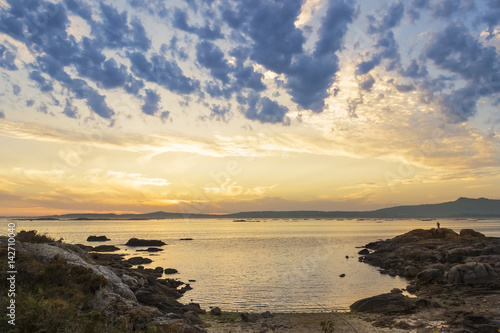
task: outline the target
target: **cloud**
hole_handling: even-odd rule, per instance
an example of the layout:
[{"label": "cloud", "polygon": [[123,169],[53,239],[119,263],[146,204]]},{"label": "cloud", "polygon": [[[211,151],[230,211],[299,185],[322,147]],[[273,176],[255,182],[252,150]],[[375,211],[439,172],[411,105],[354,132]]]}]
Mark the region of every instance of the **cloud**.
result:
[{"label": "cloud", "polygon": [[415,86],[412,84],[395,84],[397,91],[402,93],[414,91],[415,90]]},{"label": "cloud", "polygon": [[39,71],[35,70],[30,73],[29,76],[30,79],[36,82],[41,92],[48,92],[53,91],[53,86],[51,82],[49,81],[44,77],[42,75]]},{"label": "cloud", "polygon": [[430,0],[413,0],[411,4],[407,10],[407,13],[413,23],[420,18],[420,11],[423,9],[429,9],[430,7]]},{"label": "cloud", "polygon": [[2,111],[0,111],[0,119],[4,119],[5,117],[5,113]]},{"label": "cloud", "polygon": [[182,69],[174,62],[170,61],[159,55],[153,55],[149,61],[142,53],[135,52],[133,53],[129,53],[128,56],[131,62],[131,71],[137,76],[150,82],[154,82],[168,89],[168,90],[182,94],[189,94],[199,89],[200,82],[183,75]]},{"label": "cloud", "polygon": [[375,48],[378,52],[373,53],[370,59],[359,63],[356,70],[356,74],[363,75],[369,73],[372,69],[381,64],[382,60],[390,60],[386,66],[386,70],[389,71],[396,69],[400,66],[400,59],[399,46],[395,38],[394,33],[390,30],[381,35],[376,44],[375,43]]},{"label": "cloud", "polygon": [[166,55],[167,51],[170,51],[171,56],[180,60],[185,61],[189,59],[187,52],[184,47],[182,47],[178,44],[179,40],[176,36],[173,36],[170,41],[168,45],[166,44],[162,44],[161,49],[161,53]]},{"label": "cloud", "polygon": [[500,22],[500,4],[498,0],[486,0],[487,9],[479,14],[474,20],[476,24],[484,23],[488,26],[489,38],[493,38],[495,29]]},{"label": "cloud", "polygon": [[102,47],[113,48],[132,48],[139,49],[144,52],[148,50],[151,46],[151,42],[147,35],[143,26],[140,21],[133,19],[129,24],[127,11],[120,12],[115,8],[100,2],[100,8],[102,16],[102,22],[91,21],[93,35],[96,37],[96,41],[102,42]]},{"label": "cloud", "polygon": [[219,47],[208,41],[202,41],[196,45],[196,49],[197,61],[203,66],[209,69],[213,77],[218,79],[225,84],[229,83],[229,77],[228,75],[231,69],[227,62],[224,58],[224,54]]},{"label": "cloud", "polygon": [[169,118],[170,114],[170,112],[168,111],[162,111],[160,115],[160,119],[163,121],[164,121]]},{"label": "cloud", "polygon": [[375,80],[372,75],[369,75],[366,79],[361,82],[360,87],[362,90],[370,92],[375,82]]},{"label": "cloud", "polygon": [[490,96],[500,92],[500,59],[494,47],[484,47],[476,37],[472,35],[466,26],[459,22],[452,22],[443,31],[434,33],[428,41],[425,47],[425,56],[433,62],[439,68],[454,73],[467,82],[464,87],[443,95],[439,98],[443,111],[451,121],[465,121],[476,113],[477,101],[482,96]]},{"label": "cloud", "polygon": [[289,124],[289,118],[285,116],[288,111],[287,107],[281,105],[275,101],[271,100],[267,97],[260,97],[256,94],[251,94],[246,100],[246,108],[243,112],[247,118],[252,120],[256,120],[262,123],[278,123]]},{"label": "cloud", "polygon": [[165,6],[165,4],[163,0],[128,0],[128,2],[134,9],[139,10],[144,10],[148,12],[148,14],[152,15],[156,15],[160,17],[161,18],[165,18],[168,14],[169,12]]},{"label": "cloud", "polygon": [[188,19],[187,12],[178,8],[176,8],[173,15],[173,26],[183,31],[195,34],[201,39],[212,40],[223,38],[220,26],[216,25],[211,28],[207,20],[204,27],[191,26],[187,23]]},{"label": "cloud", "polygon": [[74,106],[73,106],[69,100],[66,100],[66,104],[63,113],[68,117],[76,119],[78,118],[78,109]]},{"label": "cloud", "polygon": [[402,69],[400,70],[400,74],[406,77],[414,78],[415,79],[424,77],[428,75],[428,72],[426,67],[425,64],[419,63],[414,58],[406,69]]},{"label": "cloud", "polygon": [[18,68],[15,63],[16,56],[17,50],[14,46],[7,44],[7,46],[0,44],[0,67],[4,68],[11,71],[17,70]]},{"label": "cloud", "polygon": [[86,20],[91,20],[92,18],[92,11],[89,5],[85,3],[84,3],[80,0],[64,0],[64,2],[68,10],[69,10],[75,14]]},{"label": "cloud", "polygon": [[215,119],[218,121],[224,121],[224,122],[228,121],[230,116],[231,116],[231,105],[230,105],[226,107],[218,105],[212,105],[210,109],[211,111],[210,117],[211,119]]},{"label": "cloud", "polygon": [[146,89],[145,92],[146,92],[146,96],[144,98],[145,103],[144,104],[141,108],[142,112],[148,115],[154,115],[158,110],[159,112],[159,103],[161,99],[159,95],[154,91],[150,89]]},{"label": "cloud", "polygon": [[370,34],[384,33],[388,30],[397,27],[400,23],[404,15],[405,9],[405,5],[401,2],[391,4],[385,14],[379,22],[373,15],[367,16],[369,23],[367,32]]}]

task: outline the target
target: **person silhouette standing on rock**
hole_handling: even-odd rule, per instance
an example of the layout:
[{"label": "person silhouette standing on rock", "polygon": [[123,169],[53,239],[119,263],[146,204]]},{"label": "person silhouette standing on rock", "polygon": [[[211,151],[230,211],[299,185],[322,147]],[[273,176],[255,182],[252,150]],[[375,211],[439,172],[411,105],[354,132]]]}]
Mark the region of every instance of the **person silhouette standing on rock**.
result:
[{"label": "person silhouette standing on rock", "polygon": [[437,229],[440,229],[440,224],[437,220]]}]

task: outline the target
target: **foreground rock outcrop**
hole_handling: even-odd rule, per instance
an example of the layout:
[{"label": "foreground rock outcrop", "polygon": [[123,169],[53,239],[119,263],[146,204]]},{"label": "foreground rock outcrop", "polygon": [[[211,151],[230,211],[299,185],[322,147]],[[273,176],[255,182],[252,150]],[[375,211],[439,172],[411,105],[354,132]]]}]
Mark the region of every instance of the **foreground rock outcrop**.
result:
[{"label": "foreground rock outcrop", "polygon": [[[463,229],[459,233],[447,228],[432,229],[428,230],[417,229],[391,239],[365,244],[365,251],[360,251],[360,261],[379,267],[381,273],[403,277],[409,280],[406,291],[415,294],[416,298],[410,298],[399,295],[384,294],[358,301],[351,306],[352,311],[381,313],[387,315],[406,312],[416,312],[424,308],[434,307],[444,308],[442,321],[446,323],[458,332],[496,332],[500,328],[499,311],[494,311],[499,305],[487,304],[478,306],[486,297],[500,304],[500,238],[488,237],[471,229]],[[468,313],[464,316],[462,306],[467,309],[475,308],[477,312]]]},{"label": "foreground rock outcrop", "polygon": [[[51,327],[64,331],[81,332],[192,332],[204,332],[203,323],[198,315],[205,312],[196,304],[182,305],[178,300],[188,288],[181,288],[185,283],[171,279],[159,279],[152,271],[131,269],[120,264],[118,269],[108,264],[123,262],[123,257],[118,255],[89,253],[79,246],[57,242],[49,242],[35,243],[20,241],[16,242],[18,279],[17,283],[19,292],[15,300],[24,308],[19,313],[18,328],[25,332],[46,331]],[[2,261],[5,256],[6,238],[0,238]],[[100,263],[96,262],[92,257],[99,258]],[[0,326],[1,332],[6,327]],[[2,305],[5,300],[2,295]]]}]

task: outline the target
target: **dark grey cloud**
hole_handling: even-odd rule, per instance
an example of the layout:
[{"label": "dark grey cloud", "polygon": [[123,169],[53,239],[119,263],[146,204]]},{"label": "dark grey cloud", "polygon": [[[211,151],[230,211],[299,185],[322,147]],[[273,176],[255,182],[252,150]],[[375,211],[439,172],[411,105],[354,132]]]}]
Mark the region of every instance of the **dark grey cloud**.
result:
[{"label": "dark grey cloud", "polygon": [[[101,3],[98,8],[99,19],[93,20],[91,7],[80,0],[66,0],[57,4],[42,0],[8,0],[9,7],[0,13],[0,31],[26,44],[36,57],[36,62],[28,65],[31,70],[29,76],[37,85],[42,92],[53,91],[53,81],[56,81],[73,93],[75,98],[85,100],[90,109],[103,118],[111,118],[115,113],[106,105],[105,97],[96,90],[90,87],[84,79],[90,80],[103,89],[113,89],[123,87],[126,92],[137,95],[144,86],[143,82],[133,77],[125,66],[104,55],[104,49],[119,49],[147,51],[150,47],[150,41],[142,24],[136,19],[129,20],[127,11],[121,12],[111,6]],[[85,37],[78,41],[66,31],[69,21],[67,11],[84,18],[91,25],[92,37]],[[76,70],[78,77],[72,77],[66,73],[66,68],[73,66]],[[69,116],[74,114],[69,108],[63,113]]]},{"label": "dark grey cloud", "polygon": [[181,9],[176,8],[173,15],[173,25],[174,27],[183,31],[195,34],[201,39],[212,40],[223,38],[223,35],[221,31],[221,27],[215,23],[212,27],[206,20],[205,26],[201,27],[193,26],[188,25],[188,16],[187,12]]},{"label": "dark grey cloud", "polygon": [[184,75],[181,68],[174,62],[170,61],[159,55],[154,55],[148,60],[144,54],[137,52],[127,54],[131,62],[131,71],[138,77],[144,79],[147,81],[156,83],[168,89],[168,90],[182,94],[189,94],[194,92],[199,89],[200,82],[185,76]]},{"label": "dark grey cloud", "polygon": [[256,120],[262,123],[282,123],[288,126],[289,122],[289,119],[286,115],[288,108],[279,104],[278,102],[272,100],[267,97],[261,97],[257,94],[253,93],[246,98],[242,98],[245,100],[239,103],[245,106],[243,112],[247,118],[252,120]]},{"label": "dark grey cloud", "polygon": [[52,82],[43,77],[40,71],[35,70],[30,73],[29,76],[30,79],[36,82],[41,92],[48,92],[53,91],[53,87]]},{"label": "dark grey cloud", "polygon": [[174,58],[176,58],[180,60],[185,61],[189,59],[189,57],[184,47],[179,46],[178,42],[178,38],[175,36],[169,41],[171,42],[167,45],[168,44],[162,44],[160,50],[163,55],[167,54],[168,51],[170,51],[170,55]]},{"label": "dark grey cloud", "polygon": [[7,46],[0,44],[0,67],[13,71],[18,69],[18,68],[15,63],[16,56],[17,50],[14,46],[7,44]]},{"label": "dark grey cloud", "polygon": [[102,22],[91,22],[92,26],[92,33],[96,38],[96,42],[98,41],[102,43],[102,47],[113,48],[133,48],[145,51],[149,50],[151,43],[141,22],[135,19],[132,19],[129,24],[128,15],[126,11],[120,13],[116,8],[107,5],[101,2],[100,7],[102,18]]},{"label": "dark grey cloud", "polygon": [[390,29],[397,27],[400,23],[404,15],[405,9],[405,5],[401,2],[397,2],[399,3],[394,3],[389,6],[386,13],[379,19],[372,15],[367,16],[369,23],[367,33],[372,34],[383,33]]},{"label": "dark grey cloud", "polygon": [[165,7],[165,3],[164,0],[128,0],[128,3],[136,10],[143,10],[147,12],[151,15],[156,15],[162,18],[165,18],[169,13],[168,9]]},{"label": "dark grey cloud", "polygon": [[90,88],[85,91],[85,95],[86,103],[92,111],[93,110],[97,114],[103,118],[110,119],[114,115],[114,111],[108,107],[105,101],[105,97],[93,89]]},{"label": "dark grey cloud", "polygon": [[413,0],[408,9],[407,8],[407,13],[410,18],[412,22],[414,22],[420,18],[420,14],[421,10],[430,8],[430,0]]},{"label": "dark grey cloud", "polygon": [[213,105],[210,108],[211,111],[210,118],[219,121],[224,121],[224,122],[228,121],[230,116],[231,116],[231,105],[227,106]]},{"label": "dark grey cloud", "polygon": [[83,2],[80,0],[64,0],[67,9],[86,20],[91,20],[92,18],[92,10],[88,4]]},{"label": "dark grey cloud", "polygon": [[246,0],[241,2],[239,7],[240,17],[245,16],[245,25],[243,29],[247,35],[251,37],[254,43],[250,55],[251,59],[263,65],[267,68],[277,73],[286,73],[290,67],[293,55],[303,53],[303,44],[305,40],[301,30],[296,28],[294,23],[301,9],[302,1],[298,0],[292,0],[284,2],[275,2],[260,0]]},{"label": "dark grey cloud", "polygon": [[210,69],[211,75],[219,80],[225,84],[229,83],[229,73],[231,72],[231,68],[228,64],[227,60],[224,58],[224,54],[219,47],[212,43],[208,41],[201,41],[196,46],[196,51],[197,59],[198,63],[204,67]]},{"label": "dark grey cloud", "polygon": [[447,18],[459,12],[461,8],[461,0],[440,0],[442,1],[438,1],[434,4],[432,12],[432,16],[436,18]]},{"label": "dark grey cloud", "polygon": [[475,24],[486,24],[489,34],[489,38],[494,36],[493,32],[500,22],[500,1],[496,0],[486,0],[487,9],[478,14],[475,20]]},{"label": "dark grey cloud", "polygon": [[255,72],[253,68],[248,66],[240,65],[234,69],[233,75],[236,81],[234,85],[238,88],[249,88],[255,91],[261,91],[265,89],[265,86],[262,80],[264,77],[261,73]]},{"label": "dark grey cloud", "polygon": [[223,98],[227,100],[230,99],[234,92],[234,89],[231,87],[223,87],[218,83],[213,81],[209,81],[205,83],[204,91],[207,93],[212,97],[215,98]]},{"label": "dark grey cloud", "polygon": [[4,119],[5,117],[5,113],[2,111],[0,111],[0,119]]},{"label": "dark grey cloud", "polygon": [[369,75],[367,78],[360,83],[360,87],[362,90],[370,92],[375,82],[375,80],[372,75]]},{"label": "dark grey cloud", "polygon": [[441,94],[439,98],[443,111],[451,121],[464,121],[475,114],[478,99],[483,96],[492,96],[500,92],[500,59],[494,47],[486,47],[471,33],[465,25],[459,22],[452,22],[443,31],[437,32],[431,37],[425,47],[425,56],[432,61],[439,68],[450,72],[465,80],[466,85],[462,88]]},{"label": "dark grey cloud", "polygon": [[406,69],[401,69],[400,74],[406,77],[415,78],[420,78],[424,77],[428,75],[428,72],[426,67],[425,64],[423,64],[416,61],[418,60],[413,59],[410,63]]},{"label": "dark grey cloud", "polygon": [[19,85],[15,84],[12,85],[13,90],[13,94],[17,96],[19,95],[21,91],[21,87]]},{"label": "dark grey cloud", "polygon": [[170,114],[170,112],[168,111],[162,111],[160,115],[160,119],[163,121],[169,118]]},{"label": "dark grey cloud", "polygon": [[144,103],[142,107],[141,108],[142,112],[148,115],[153,115],[157,112],[159,111],[159,104],[161,99],[159,95],[154,91],[150,89],[146,89],[145,91],[146,95],[144,98]]},{"label": "dark grey cloud", "polygon": [[26,106],[30,107],[34,105],[35,101],[32,99],[30,99],[26,101]]},{"label": "dark grey cloud", "polygon": [[376,52],[372,53],[369,59],[359,63],[356,70],[356,74],[361,75],[367,74],[374,68],[381,64],[383,60],[390,60],[387,62],[386,69],[388,71],[396,69],[400,66],[400,59],[399,46],[395,39],[394,33],[390,30],[382,34],[375,45]]},{"label": "dark grey cloud", "polygon": [[[253,42],[249,51],[250,59],[279,74],[285,74],[286,78],[285,88],[289,91],[293,101],[303,108],[321,112],[324,107],[324,100],[328,95],[327,91],[335,79],[335,75],[338,70],[338,58],[335,53],[341,50],[344,36],[347,30],[347,26],[355,17],[354,3],[341,0],[331,1],[319,30],[319,37],[312,54],[307,54],[303,48],[305,39],[301,30],[295,27],[295,22],[301,9],[302,1],[296,0],[284,2],[274,2],[261,0],[255,1],[239,1],[237,8],[224,10],[222,15],[227,24],[245,34]],[[260,78],[255,81],[261,89]]]},{"label": "dark grey cloud", "polygon": [[415,86],[412,84],[396,84],[395,86],[398,92],[402,92],[403,93],[413,91],[415,90]]},{"label": "dark grey cloud", "polygon": [[76,119],[79,118],[78,111],[77,107],[76,107],[68,100],[66,100],[66,104],[64,110],[63,109],[63,114],[70,118]]}]

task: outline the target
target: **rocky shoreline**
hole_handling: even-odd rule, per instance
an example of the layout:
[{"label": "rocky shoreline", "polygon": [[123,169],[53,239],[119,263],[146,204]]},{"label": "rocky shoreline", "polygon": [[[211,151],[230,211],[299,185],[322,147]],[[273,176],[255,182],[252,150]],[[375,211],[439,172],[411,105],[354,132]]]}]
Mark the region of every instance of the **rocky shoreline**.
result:
[{"label": "rocky shoreline", "polygon": [[498,333],[500,328],[500,238],[488,237],[471,229],[463,229],[459,233],[447,228],[434,228],[429,230],[417,229],[391,239],[366,244],[365,249],[360,251],[360,261],[380,268],[382,274],[405,277],[409,282],[406,291],[415,297],[404,297],[401,290],[395,290],[391,293],[376,296],[361,300],[351,305],[351,311],[376,313],[381,315],[374,323],[379,326],[412,329],[418,329],[426,319],[439,324],[438,332],[489,332]]},{"label": "rocky shoreline", "polygon": [[[182,304],[178,299],[190,289],[190,285],[174,279],[162,278],[164,274],[175,273],[175,269],[158,267],[145,269],[141,264],[148,263],[149,258],[135,257],[125,259],[122,254],[99,252],[99,247],[91,247],[79,244],[74,245],[52,240],[42,242],[18,241],[15,247],[19,254],[19,275],[27,278],[19,280],[20,290],[29,291],[28,303],[38,298],[33,294],[42,291],[39,299],[52,300],[55,305],[54,316],[60,315],[57,308],[61,302],[75,303],[72,316],[82,328],[89,324],[87,316],[93,318],[92,327],[104,327],[106,332],[160,332],[213,333],[237,331],[242,332],[325,332],[325,328],[337,331],[378,332],[451,332],[455,333],[498,332],[500,327],[500,238],[487,237],[473,230],[466,229],[457,234],[452,229],[441,228],[427,230],[417,229],[391,239],[369,243],[359,253],[359,260],[379,268],[381,273],[407,278],[409,283],[405,290],[397,290],[360,300],[351,305],[351,313],[321,313],[257,314],[224,312],[215,307],[208,313],[196,303]],[[60,299],[59,294],[73,293],[75,288],[83,295],[79,298]],[[133,240],[144,246],[162,246],[166,244]],[[71,328],[74,333],[90,331],[87,327],[79,329]],[[68,282],[69,278],[86,283],[75,285]],[[36,320],[27,318],[34,326],[30,330],[38,328]],[[7,240],[0,237],[0,244],[3,249]],[[58,272],[50,273],[51,267],[56,267]],[[60,325],[70,325],[62,319]]]},{"label": "rocky shoreline", "polygon": [[[78,324],[61,320],[58,327],[54,327],[54,332],[65,332],[70,330],[76,333],[92,331],[113,332],[175,332],[198,333],[206,332],[204,324],[198,315],[206,313],[197,303],[182,304],[178,300],[185,292],[191,289],[189,285],[177,280],[168,278],[160,278],[163,274],[171,272],[160,267],[146,270],[143,266],[131,267],[140,263],[124,259],[123,255],[93,252],[87,252],[88,247],[55,241],[41,242],[30,242],[18,240],[16,244],[18,262],[19,290],[24,292],[16,298],[22,304],[42,302],[46,300],[52,317],[74,316]],[[36,321],[36,315],[31,312],[46,310],[25,308],[20,313],[17,328],[19,332],[38,331],[46,331],[40,328],[46,323]],[[78,300],[82,302],[68,307],[67,303],[76,301],[72,295],[65,295],[79,292],[83,295]],[[2,249],[7,245],[7,238],[0,238],[0,245]],[[80,282],[81,288],[76,288],[73,281],[68,281],[68,277]],[[62,304],[61,309],[57,309],[57,304]],[[49,323],[52,318],[44,318]],[[55,269],[59,272],[48,272]],[[88,281],[92,282],[87,286]]]}]

